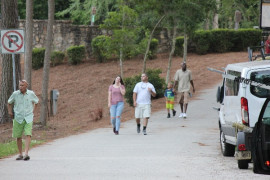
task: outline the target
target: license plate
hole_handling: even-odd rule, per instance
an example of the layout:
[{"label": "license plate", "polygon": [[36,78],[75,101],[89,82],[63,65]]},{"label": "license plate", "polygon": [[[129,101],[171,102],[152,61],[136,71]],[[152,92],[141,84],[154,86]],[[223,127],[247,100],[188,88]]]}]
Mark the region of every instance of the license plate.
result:
[{"label": "license plate", "polygon": [[236,151],[235,154],[235,159],[240,160],[247,159],[251,159],[251,151]]}]

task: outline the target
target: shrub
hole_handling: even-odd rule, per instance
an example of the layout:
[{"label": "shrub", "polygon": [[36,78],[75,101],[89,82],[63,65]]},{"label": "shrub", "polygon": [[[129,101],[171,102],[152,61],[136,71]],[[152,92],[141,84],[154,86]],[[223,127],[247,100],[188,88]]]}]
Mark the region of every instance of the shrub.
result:
[{"label": "shrub", "polygon": [[41,68],[42,66],[43,68],[43,64],[45,55],[45,48],[34,48],[32,51],[32,65],[33,69],[35,69],[36,70]]},{"label": "shrub", "polygon": [[257,46],[260,44],[261,34],[261,30],[253,29],[241,29],[237,30],[225,29],[217,29],[219,30],[201,31],[203,30],[198,31],[197,30],[193,36],[192,40],[195,45],[196,49],[196,53],[201,54],[205,54],[208,52],[217,52],[221,53],[231,51],[242,51],[247,49],[247,47],[252,46]]},{"label": "shrub", "polygon": [[156,55],[158,48],[159,41],[157,39],[153,38],[151,41],[149,50],[148,54],[148,58],[151,59],[155,59],[156,57]]},{"label": "shrub", "polygon": [[52,66],[55,66],[60,64],[63,63],[65,55],[63,52],[59,51],[53,51],[51,55],[51,62]]},{"label": "shrub", "polygon": [[177,56],[183,56],[183,50],[184,46],[183,48],[184,44],[184,36],[180,36],[176,38],[175,50],[174,55]]},{"label": "shrub", "polygon": [[197,54],[201,54],[202,55],[207,53],[209,49],[210,37],[209,39],[210,35],[210,31],[196,31],[196,32],[193,37],[193,41],[195,44],[196,52]]},{"label": "shrub", "polygon": [[112,51],[110,45],[111,47],[111,37],[103,35],[99,36],[98,36],[92,40],[91,44],[93,52],[93,54],[97,59],[97,61],[101,63],[105,61],[112,56]]},{"label": "shrub", "polygon": [[210,51],[212,52],[216,52],[220,53],[227,52],[231,50],[233,46],[233,42],[232,44],[230,37],[230,33],[231,35],[230,31],[232,30],[224,29],[219,29],[215,30],[212,30],[210,36]]},{"label": "shrub", "polygon": [[76,65],[82,62],[82,61],[85,56],[85,46],[81,45],[79,46],[72,46],[67,49],[68,62],[73,65]]},{"label": "shrub", "polygon": [[[161,72],[161,70],[159,69],[149,69],[148,71],[147,69],[148,78],[149,82],[153,84],[155,88],[157,95],[156,93],[156,98],[159,98],[164,97],[164,88],[166,87],[165,82],[165,80],[159,77],[159,75]],[[133,106],[133,90],[136,84],[137,83],[141,81],[141,75],[139,74],[140,75],[136,75],[133,77],[129,77],[124,79],[124,80],[126,91],[125,97],[127,102],[130,106]]]}]

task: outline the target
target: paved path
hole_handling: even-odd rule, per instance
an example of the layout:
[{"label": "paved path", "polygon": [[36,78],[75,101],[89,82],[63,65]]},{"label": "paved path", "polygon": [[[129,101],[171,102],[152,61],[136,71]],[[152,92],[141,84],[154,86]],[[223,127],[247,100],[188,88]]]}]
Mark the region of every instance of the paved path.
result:
[{"label": "paved path", "polygon": [[[153,114],[149,123],[148,135],[137,134],[135,120],[132,120],[122,123],[119,136],[114,135],[111,128],[102,128],[78,135],[60,139],[30,150],[31,160],[27,162],[23,161],[15,161],[15,156],[6,159],[0,160],[0,180],[6,180],[31,179],[35,180],[44,179],[78,179],[82,180],[87,179],[171,179],[258,179],[269,179],[269,176],[253,174],[251,164],[249,170],[238,170],[236,162],[233,157],[223,157],[220,152],[219,141],[218,117],[216,111],[211,108],[214,106],[218,106],[215,102],[216,87],[202,93],[198,100],[191,101],[189,105],[188,116],[186,120],[176,117],[167,119],[165,110]],[[178,113],[179,115],[179,106],[177,106]]]}]

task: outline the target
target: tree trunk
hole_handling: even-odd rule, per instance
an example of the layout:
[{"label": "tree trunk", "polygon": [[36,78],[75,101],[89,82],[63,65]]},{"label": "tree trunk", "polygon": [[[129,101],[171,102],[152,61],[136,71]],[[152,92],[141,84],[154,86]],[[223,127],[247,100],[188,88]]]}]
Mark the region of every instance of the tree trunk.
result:
[{"label": "tree trunk", "polygon": [[[1,80],[0,109],[0,123],[4,123],[10,121],[12,121],[11,120],[8,115],[7,104],[8,99],[11,94],[12,94],[13,90],[13,78],[12,59],[12,55],[10,54],[2,54],[2,73]],[[18,17],[17,0],[1,0],[1,13],[2,17],[1,22],[1,29],[17,29],[18,25]],[[21,78],[21,71],[20,64],[19,55],[15,55],[15,59],[16,87],[18,87],[18,82]]]},{"label": "tree trunk", "polygon": [[184,49],[183,58],[183,62],[187,63],[186,62],[187,56],[187,52],[188,38],[186,26],[185,25],[184,32]]},{"label": "tree trunk", "polygon": [[26,39],[26,47],[24,63],[24,79],[27,80],[28,84],[28,89],[32,89],[31,86],[32,78],[31,74],[32,70],[32,53],[33,35],[33,0],[26,0]]},{"label": "tree trunk", "polygon": [[[120,52],[120,57],[119,62],[120,60],[119,64],[120,62],[120,72],[122,79],[124,75],[123,72],[123,43],[124,39],[123,37],[120,47],[120,51],[119,54]],[[124,28],[125,14],[124,10],[122,16],[122,23],[121,28],[123,33]],[[124,3],[123,1],[122,3]]]},{"label": "tree trunk", "polygon": [[123,44],[121,44],[120,53],[120,60],[119,58],[120,64],[120,70],[121,75],[122,79],[124,75],[123,72]]},{"label": "tree trunk", "polygon": [[219,16],[218,13],[219,8],[220,4],[220,0],[216,0],[216,5],[217,3],[216,10],[214,13],[213,22],[213,29],[218,29],[219,28],[218,17]]},{"label": "tree trunk", "polygon": [[50,61],[51,49],[53,37],[53,29],[54,19],[55,5],[55,1],[53,0],[48,0],[48,18],[47,35],[46,48],[44,61],[43,74],[42,91],[41,110],[40,120],[43,126],[44,126],[47,124],[48,112],[48,89],[49,79]]},{"label": "tree trunk", "polygon": [[170,73],[171,67],[172,57],[174,53],[175,49],[176,40],[176,36],[177,28],[176,23],[174,23],[173,31],[172,42],[171,50],[169,56],[168,68],[167,71],[166,82],[167,84],[170,80]]},{"label": "tree trunk", "polygon": [[146,71],[146,60],[147,60],[150,47],[151,42],[154,32],[156,28],[161,22],[165,17],[165,15],[163,15],[159,20],[153,29],[148,40],[146,51],[144,56],[143,67],[142,73],[145,73]]}]

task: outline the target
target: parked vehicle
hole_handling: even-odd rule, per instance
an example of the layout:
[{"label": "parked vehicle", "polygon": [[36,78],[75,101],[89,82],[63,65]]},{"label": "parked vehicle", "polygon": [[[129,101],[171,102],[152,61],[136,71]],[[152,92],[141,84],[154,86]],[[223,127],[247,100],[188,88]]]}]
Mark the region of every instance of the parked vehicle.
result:
[{"label": "parked vehicle", "polygon": [[219,117],[220,139],[221,151],[224,156],[235,156],[238,163],[238,167],[241,169],[247,169],[252,157],[251,153],[252,145],[252,132],[255,125],[258,121],[261,110],[267,97],[270,97],[270,61],[266,60],[261,61],[254,61],[241,63],[229,64],[225,69],[223,76],[224,77],[222,86],[218,88],[217,96],[217,100],[221,105],[219,109]]},{"label": "parked vehicle", "polygon": [[270,174],[270,99],[268,98],[264,104],[257,122],[253,130],[252,135],[252,157],[254,165],[253,166],[253,171],[256,173],[266,174]]}]

